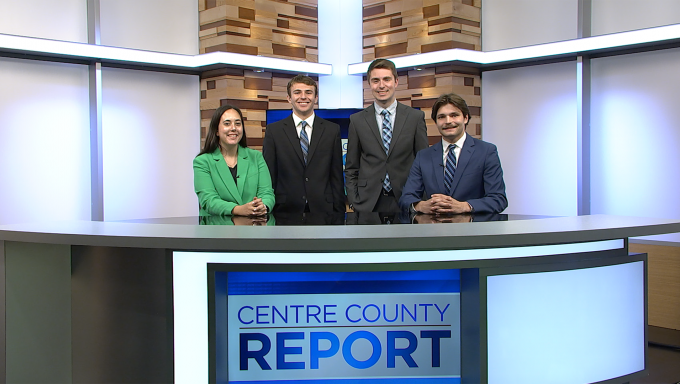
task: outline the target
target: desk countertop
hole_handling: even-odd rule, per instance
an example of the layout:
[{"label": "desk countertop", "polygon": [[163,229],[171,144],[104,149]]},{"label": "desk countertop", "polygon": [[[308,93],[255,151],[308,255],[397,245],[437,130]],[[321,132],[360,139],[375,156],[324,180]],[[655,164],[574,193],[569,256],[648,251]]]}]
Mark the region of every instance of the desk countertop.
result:
[{"label": "desk countertop", "polygon": [[461,223],[409,225],[299,226],[209,226],[182,224],[150,224],[146,223],[81,221],[28,223],[0,226],[0,240],[36,243],[191,250],[271,251],[276,250],[299,251],[361,251],[471,249],[509,247],[528,245],[543,245],[605,240],[680,232],[680,220],[600,215],[583,216],[543,218],[521,220]]}]

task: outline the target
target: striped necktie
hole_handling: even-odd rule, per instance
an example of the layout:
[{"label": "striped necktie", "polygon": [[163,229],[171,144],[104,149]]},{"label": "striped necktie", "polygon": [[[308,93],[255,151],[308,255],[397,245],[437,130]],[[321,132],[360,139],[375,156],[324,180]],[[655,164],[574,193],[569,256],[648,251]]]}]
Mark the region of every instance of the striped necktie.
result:
[{"label": "striped necktie", "polygon": [[455,173],[456,165],[456,159],[454,149],[457,146],[454,144],[449,144],[447,158],[445,167],[445,171],[444,184],[447,195],[451,196],[453,191],[452,192],[453,178]]},{"label": "striped necktie", "polygon": [[301,120],[300,142],[301,147],[305,164],[307,164],[308,151],[309,147],[309,139],[306,130],[307,122],[303,120],[302,122]]},{"label": "striped necktie", "polygon": [[[392,135],[392,129],[389,117],[391,113],[387,110],[383,110],[381,113],[383,119],[382,122],[382,140],[384,149],[386,154],[388,154],[390,146]],[[383,182],[383,188],[388,192],[392,190],[390,179],[388,173],[386,173],[385,178]]]}]

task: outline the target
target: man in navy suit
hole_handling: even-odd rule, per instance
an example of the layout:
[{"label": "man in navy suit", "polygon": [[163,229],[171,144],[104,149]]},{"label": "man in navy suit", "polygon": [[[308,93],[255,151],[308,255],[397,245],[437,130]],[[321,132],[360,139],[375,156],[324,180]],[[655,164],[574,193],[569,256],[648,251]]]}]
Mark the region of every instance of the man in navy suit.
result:
[{"label": "man in navy suit", "polygon": [[502,170],[496,146],[469,136],[465,132],[470,116],[467,104],[460,96],[451,93],[440,96],[432,107],[432,116],[442,137],[441,141],[428,148],[419,151],[412,166],[399,203],[401,208],[417,213],[436,214],[456,214],[472,212],[488,212],[495,213],[502,212],[507,206]]},{"label": "man in navy suit", "polygon": [[303,213],[340,212],[344,213],[346,209],[344,186],[342,174],[342,150],[339,125],[316,116],[313,108],[318,99],[318,90],[316,82],[308,76],[298,75],[291,79],[287,86],[288,100],[294,110],[291,116],[267,126],[263,143],[263,155],[270,172],[275,195],[274,212]]}]

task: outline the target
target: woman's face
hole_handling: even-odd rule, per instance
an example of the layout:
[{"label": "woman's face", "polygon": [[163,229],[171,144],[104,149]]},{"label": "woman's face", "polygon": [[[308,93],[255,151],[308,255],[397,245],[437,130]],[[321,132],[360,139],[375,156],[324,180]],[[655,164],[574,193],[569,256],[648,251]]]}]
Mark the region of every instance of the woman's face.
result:
[{"label": "woman's face", "polygon": [[238,144],[243,136],[243,123],[240,116],[236,110],[230,109],[222,114],[217,131],[217,135],[219,138],[220,146],[232,146]]}]

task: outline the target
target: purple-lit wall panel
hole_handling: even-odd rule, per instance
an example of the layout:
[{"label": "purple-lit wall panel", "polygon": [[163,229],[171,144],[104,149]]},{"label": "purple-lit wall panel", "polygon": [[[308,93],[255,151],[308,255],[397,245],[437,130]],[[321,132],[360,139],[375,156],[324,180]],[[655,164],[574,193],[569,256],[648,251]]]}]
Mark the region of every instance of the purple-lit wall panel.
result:
[{"label": "purple-lit wall panel", "polygon": [[88,70],[87,66],[14,59],[0,58],[0,157],[0,224],[50,220],[90,220],[90,171],[88,85]]},{"label": "purple-lit wall panel", "polygon": [[482,83],[483,105],[482,109],[483,139],[497,145],[503,169],[509,203],[505,213],[568,216],[577,214],[577,116],[576,93],[576,64],[572,62],[485,72]]},{"label": "purple-lit wall panel", "polygon": [[[680,200],[677,193],[680,188],[680,127],[680,110],[676,105],[680,95],[677,85],[680,80],[677,69],[680,64],[680,48],[608,58],[594,59],[592,63],[592,117],[591,121],[592,139],[591,159],[592,185],[592,213],[680,219]],[[660,240],[680,241],[680,234],[654,237]]]},{"label": "purple-lit wall panel", "polygon": [[104,220],[113,220],[164,217],[190,216],[198,214],[198,204],[193,188],[193,173],[192,162],[199,150],[199,76],[104,68],[103,73],[103,116],[102,121],[104,200]]}]

